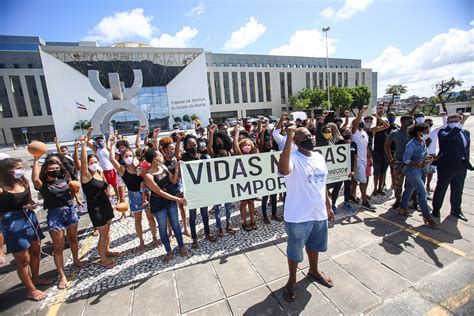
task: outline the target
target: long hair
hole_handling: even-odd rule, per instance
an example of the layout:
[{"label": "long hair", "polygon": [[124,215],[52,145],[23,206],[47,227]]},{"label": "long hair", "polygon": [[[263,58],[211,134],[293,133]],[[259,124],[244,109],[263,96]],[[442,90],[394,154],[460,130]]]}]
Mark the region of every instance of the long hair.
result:
[{"label": "long hair", "polygon": [[225,151],[229,151],[232,149],[233,145],[232,140],[229,136],[227,132],[221,131],[217,131],[214,135],[213,148],[214,152],[217,152],[218,149],[217,148],[216,140],[217,138],[221,138],[223,142],[223,149],[227,150]]},{"label": "long hair", "polygon": [[[62,171],[64,175],[70,177],[71,180],[77,180],[75,167],[74,165],[69,159],[58,153],[51,153],[53,154],[48,154],[45,159],[45,161],[52,160],[51,157],[56,157],[60,162],[61,171]],[[44,181],[43,178],[42,181]]]},{"label": "long hair", "polygon": [[25,187],[25,188],[29,188],[29,183],[25,176],[19,179],[20,180],[15,179],[12,171],[17,163],[22,162],[22,160],[21,159],[13,158],[5,158],[7,159],[0,160],[0,185],[3,187],[7,187],[12,188],[18,180]]},{"label": "long hair", "polygon": [[194,139],[196,141],[197,147],[197,153],[199,153],[201,149],[200,147],[200,143],[195,135],[189,134],[188,134],[184,137],[183,141],[184,147],[184,151],[187,152],[187,147],[186,149],[187,144],[190,139]]},{"label": "long hair", "polygon": [[51,165],[59,165],[60,169],[61,172],[64,177],[65,173],[65,169],[63,164],[62,163],[58,163],[57,161],[53,159],[48,159],[50,160],[46,160],[41,167],[39,176],[41,181],[44,182],[47,180],[47,176],[46,174],[47,168]]},{"label": "long hair", "polygon": [[[243,139],[238,142],[238,146],[242,152],[242,147],[246,144],[250,145],[251,146],[251,150],[248,154],[253,154],[258,153],[258,151],[255,145],[252,141],[251,139]],[[243,153],[241,154],[246,154],[246,153],[241,152]]]}]

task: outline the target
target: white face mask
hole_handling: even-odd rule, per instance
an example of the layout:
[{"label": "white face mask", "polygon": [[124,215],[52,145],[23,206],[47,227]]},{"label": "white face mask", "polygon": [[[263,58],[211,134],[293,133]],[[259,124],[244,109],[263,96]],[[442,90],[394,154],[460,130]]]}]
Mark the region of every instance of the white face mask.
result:
[{"label": "white face mask", "polygon": [[459,125],[459,122],[456,122],[452,123],[448,123],[449,128],[453,129]]},{"label": "white face mask", "polygon": [[13,177],[16,179],[21,179],[24,175],[24,170],[22,169],[14,169],[13,172]]},{"label": "white face mask", "polygon": [[124,159],[124,160],[127,165],[131,165],[134,161],[133,157],[130,157],[130,156]]},{"label": "white face mask", "polygon": [[421,138],[422,138],[423,141],[425,141],[429,138],[429,134],[422,134]]},{"label": "white face mask", "polygon": [[100,171],[102,170],[98,163],[95,163],[90,165],[89,164],[88,169],[92,172]]},{"label": "white face mask", "polygon": [[425,117],[417,117],[415,120],[416,123],[424,123],[425,119]]},{"label": "white face mask", "polygon": [[365,128],[371,128],[372,124],[372,122],[366,122],[365,124]]}]

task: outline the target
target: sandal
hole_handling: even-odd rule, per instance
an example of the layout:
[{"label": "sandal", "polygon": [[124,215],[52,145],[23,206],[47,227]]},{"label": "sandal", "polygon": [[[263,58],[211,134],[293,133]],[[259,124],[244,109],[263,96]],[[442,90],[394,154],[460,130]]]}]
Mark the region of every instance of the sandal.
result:
[{"label": "sandal", "polygon": [[255,223],[257,222],[252,222],[250,225],[253,230],[257,230],[258,228],[257,224]]},{"label": "sandal", "polygon": [[322,271],[320,272],[322,276],[318,276],[313,273],[310,271],[308,271],[308,276],[313,278],[319,283],[329,288],[333,287],[334,285],[331,278],[326,276]]},{"label": "sandal", "polygon": [[252,230],[252,227],[247,224],[242,224],[242,228],[246,231],[248,232]]},{"label": "sandal", "polygon": [[287,302],[291,303],[295,301],[295,293],[294,288],[289,288],[287,284],[284,287],[284,297]]},{"label": "sandal", "polygon": [[109,257],[118,257],[122,254],[119,252],[114,252],[110,251],[106,253],[106,256]]},{"label": "sandal", "polygon": [[216,237],[212,235],[208,235],[204,238],[208,241],[211,242],[216,242]]},{"label": "sandal", "polygon": [[170,262],[173,258],[173,254],[174,253],[171,252],[167,253],[164,257],[164,262],[166,263]]},{"label": "sandal", "polygon": [[116,266],[116,263],[114,261],[110,261],[110,262],[105,264],[101,263],[100,264],[101,267],[108,269],[110,269]]},{"label": "sandal", "polygon": [[188,252],[186,248],[184,247],[183,247],[180,249],[180,253],[181,257],[186,257],[188,254]]}]

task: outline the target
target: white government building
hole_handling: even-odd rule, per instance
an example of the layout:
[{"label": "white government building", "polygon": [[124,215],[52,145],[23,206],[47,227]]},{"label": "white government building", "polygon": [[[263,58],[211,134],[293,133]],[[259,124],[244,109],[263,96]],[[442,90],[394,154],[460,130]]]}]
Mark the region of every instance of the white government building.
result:
[{"label": "white government building", "polygon": [[[143,85],[138,94],[131,100],[144,111],[152,127],[159,126],[167,130],[174,122],[174,118],[195,115],[205,124],[211,116],[217,123],[231,117],[240,118],[255,115],[270,115],[279,116],[281,112],[291,110],[288,99],[303,88],[318,87],[326,89],[325,76],[331,85],[353,87],[365,84],[372,91],[371,105],[377,102],[377,73],[361,68],[361,60],[329,58],[329,68],[326,68],[326,58],[212,53],[199,48],[157,48],[138,43],[120,43],[102,48],[94,42],[46,42],[38,37],[12,36],[0,36],[0,145],[25,143],[25,135],[30,140],[35,139],[48,142],[57,134],[63,142],[79,138],[81,130],[72,130],[78,120],[90,120],[94,111],[107,100],[92,88],[87,76],[89,70],[99,70],[100,83],[108,89],[108,73],[117,72],[127,88],[133,84],[133,69],[141,69],[143,77]],[[137,126],[137,120],[130,112],[120,112],[111,117],[115,127],[124,133],[133,133]]]}]

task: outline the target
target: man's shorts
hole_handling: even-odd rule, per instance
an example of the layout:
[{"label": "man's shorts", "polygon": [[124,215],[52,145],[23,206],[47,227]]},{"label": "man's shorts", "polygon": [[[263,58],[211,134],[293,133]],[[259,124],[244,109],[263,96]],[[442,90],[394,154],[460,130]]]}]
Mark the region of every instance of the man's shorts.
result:
[{"label": "man's shorts", "polygon": [[373,156],[373,164],[374,172],[373,172],[375,176],[380,176],[385,175],[386,172],[389,166],[389,164],[384,154],[378,153],[374,153]]},{"label": "man's shorts", "polygon": [[118,183],[117,174],[115,170],[113,169],[111,170],[103,170],[103,173],[106,181],[109,185],[116,186]]},{"label": "man's shorts", "polygon": [[303,261],[303,248],[305,247],[309,250],[315,252],[324,252],[327,250],[328,234],[328,223],[326,219],[321,221],[311,221],[296,223],[285,222],[285,230],[288,236],[287,245],[287,257],[292,260],[299,263]]},{"label": "man's shorts", "polygon": [[358,182],[361,183],[367,183],[367,177],[366,173],[367,165],[367,161],[363,161],[358,158],[357,161],[357,165],[355,177]]}]

